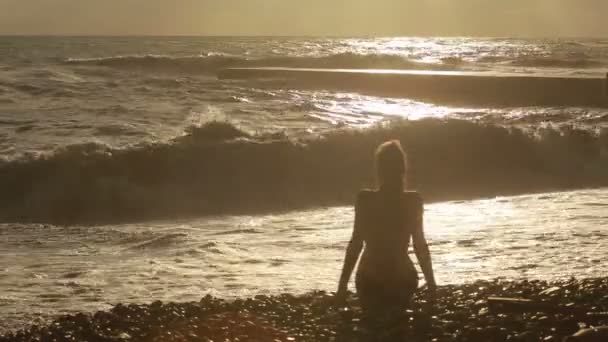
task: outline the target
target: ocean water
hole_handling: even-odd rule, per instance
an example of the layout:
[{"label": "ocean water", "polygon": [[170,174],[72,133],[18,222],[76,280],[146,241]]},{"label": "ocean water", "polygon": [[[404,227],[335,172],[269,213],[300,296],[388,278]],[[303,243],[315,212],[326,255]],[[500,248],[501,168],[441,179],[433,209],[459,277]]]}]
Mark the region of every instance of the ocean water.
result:
[{"label": "ocean water", "polygon": [[515,73],[603,77],[608,67],[608,41],[595,39],[565,40],[476,39],[466,38],[389,38],[381,39],[283,38],[211,38],[189,37],[140,38],[40,37],[0,37],[0,156],[12,157],[28,152],[52,151],[60,146],[94,141],[115,146],[123,146],[144,141],[163,141],[181,134],[186,126],[212,120],[225,120],[253,132],[288,131],[294,134],[319,133],[342,126],[364,127],[391,118],[460,117],[512,123],[554,121],[598,124],[606,121],[606,111],[595,108],[455,108],[403,98],[389,98],[322,89],[285,89],[273,83],[259,80],[239,81],[217,81],[216,72],[224,67],[276,66],[299,67],[403,69],[510,72]]},{"label": "ocean water", "polygon": [[608,150],[607,107],[469,104],[456,106],[400,96],[351,92],[323,86],[300,88],[275,79],[219,80],[216,74],[225,67],[279,67],[464,71],[576,78],[603,78],[608,67],[608,39],[542,40],[450,38],[347,38],[63,37],[0,37],[0,223],[0,333],[65,313],[103,309],[118,302],[187,301],[209,294],[232,298],[257,294],[334,289],[352,223],[351,201],[358,188],[371,185],[371,153],[379,140],[400,137],[411,152],[413,183],[432,203],[427,206],[425,221],[439,283],[459,283],[481,278],[554,278],[606,276],[606,225]]}]

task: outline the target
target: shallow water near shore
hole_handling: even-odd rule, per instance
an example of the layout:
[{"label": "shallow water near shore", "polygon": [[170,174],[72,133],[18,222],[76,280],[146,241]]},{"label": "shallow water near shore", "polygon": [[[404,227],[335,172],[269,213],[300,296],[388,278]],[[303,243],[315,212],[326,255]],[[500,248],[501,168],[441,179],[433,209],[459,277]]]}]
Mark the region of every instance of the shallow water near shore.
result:
[{"label": "shallow water near shore", "polygon": [[[257,294],[304,293],[313,290],[334,290],[352,225],[352,207],[348,206],[254,216],[224,216],[173,222],[160,222],[105,226],[64,226],[17,224],[0,224],[0,237],[4,242],[0,247],[0,319],[3,323],[0,333],[50,319],[60,314],[105,309],[118,302],[147,303],[157,300],[182,302],[199,299],[207,294],[225,298],[249,297]],[[608,267],[605,262],[608,248],[608,233],[603,228],[607,224],[608,188],[429,204],[426,208],[425,223],[438,281],[442,284],[457,284],[500,277],[552,280],[574,276],[580,278],[608,276]]]}]

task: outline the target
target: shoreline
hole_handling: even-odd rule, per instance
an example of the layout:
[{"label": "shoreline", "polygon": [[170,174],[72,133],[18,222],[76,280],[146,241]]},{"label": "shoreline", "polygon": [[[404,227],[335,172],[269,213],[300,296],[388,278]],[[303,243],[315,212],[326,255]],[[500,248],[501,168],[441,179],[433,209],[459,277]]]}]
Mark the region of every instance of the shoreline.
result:
[{"label": "shoreline", "polygon": [[[205,296],[199,302],[171,303],[154,302],[150,304],[117,304],[111,310],[62,316],[46,326],[32,326],[0,336],[0,342],[43,340],[72,341],[204,341],[210,340],[253,341],[389,341],[394,339],[452,341],[560,341],[584,328],[608,325],[608,277],[559,280],[550,282],[537,280],[481,280],[460,285],[445,285],[438,288],[437,302],[429,313],[419,292],[411,309],[397,318],[368,320],[360,310],[356,298],[352,293],[348,301],[348,309],[332,307],[333,294],[322,291],[317,291],[297,296],[289,294],[268,296],[260,295],[246,299],[226,300]],[[488,303],[488,297],[501,297],[529,299],[541,304],[532,304],[522,308],[497,308]]]}]

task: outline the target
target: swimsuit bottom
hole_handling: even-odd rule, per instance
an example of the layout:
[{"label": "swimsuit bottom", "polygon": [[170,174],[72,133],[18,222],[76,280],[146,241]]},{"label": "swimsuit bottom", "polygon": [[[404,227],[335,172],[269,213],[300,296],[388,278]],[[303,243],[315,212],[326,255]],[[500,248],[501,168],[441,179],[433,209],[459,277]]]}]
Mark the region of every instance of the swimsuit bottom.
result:
[{"label": "swimsuit bottom", "polygon": [[367,275],[359,270],[356,276],[356,285],[357,293],[363,309],[367,311],[388,311],[397,309],[404,309],[410,306],[411,298],[416,291],[418,286],[418,275],[415,271],[407,273],[398,279],[392,274],[381,278]]}]

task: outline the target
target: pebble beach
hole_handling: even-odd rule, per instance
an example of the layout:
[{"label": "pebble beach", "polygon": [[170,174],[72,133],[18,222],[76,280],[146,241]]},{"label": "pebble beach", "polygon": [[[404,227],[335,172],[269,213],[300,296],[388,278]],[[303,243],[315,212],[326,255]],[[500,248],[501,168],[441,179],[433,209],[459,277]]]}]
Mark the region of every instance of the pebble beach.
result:
[{"label": "pebble beach", "polygon": [[[118,304],[108,311],[62,316],[47,326],[35,326],[0,337],[1,342],[26,341],[406,341],[562,341],[581,330],[608,325],[608,278],[571,279],[550,282],[530,280],[510,281],[500,279],[439,287],[435,305],[426,303],[422,294],[415,299],[411,309],[388,317],[367,317],[360,309],[355,295],[351,295],[346,307],[334,307],[332,293],[319,291],[297,296],[286,294],[271,296],[262,295],[229,301],[206,296],[197,302],[173,303],[154,302],[142,305]],[[493,306],[488,300],[495,297],[531,300],[533,304],[520,309]]]}]

